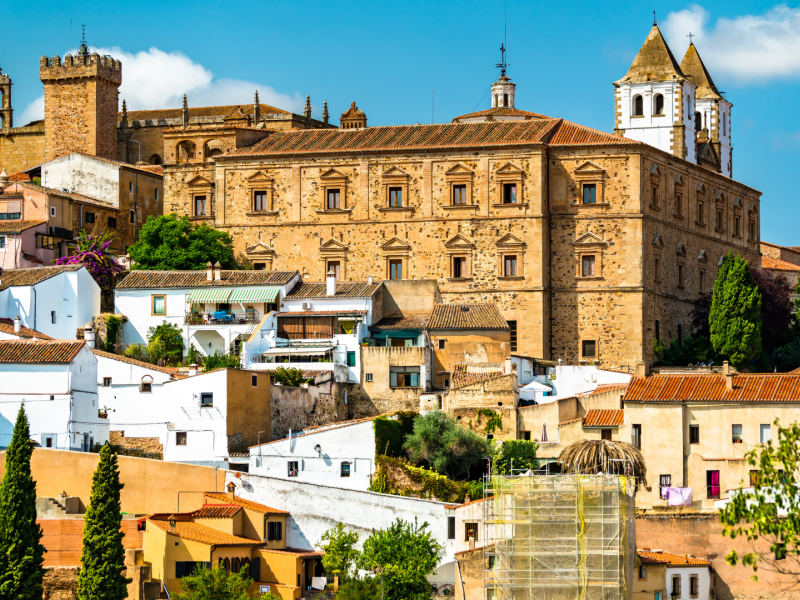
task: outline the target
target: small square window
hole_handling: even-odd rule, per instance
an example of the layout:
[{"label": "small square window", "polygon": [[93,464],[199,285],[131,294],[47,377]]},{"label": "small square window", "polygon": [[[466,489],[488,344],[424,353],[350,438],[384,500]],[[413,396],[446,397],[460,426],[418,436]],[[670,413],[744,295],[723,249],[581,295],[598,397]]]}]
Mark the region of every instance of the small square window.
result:
[{"label": "small square window", "polygon": [[288,471],[288,477],[295,477],[299,476],[299,465],[298,461],[288,461],[287,467]]},{"label": "small square window", "polygon": [[582,204],[596,204],[596,198],[597,184],[583,184],[582,195]]},{"label": "small square window", "polygon": [[110,377],[104,377],[103,380],[103,387],[107,387],[111,386],[112,380],[112,378]]},{"label": "small square window", "polygon": [[213,407],[213,393],[200,393],[200,407]]},{"label": "small square window", "polygon": [[341,465],[340,472],[340,476],[343,478],[347,477],[349,478],[350,477],[350,473],[351,463],[347,462],[342,462]]},{"label": "small square window", "polygon": [[700,444],[700,429],[699,425],[690,425],[689,440],[689,444]]},{"label": "small square window", "polygon": [[117,222],[116,217],[108,217],[107,220],[108,228],[111,229],[116,229],[117,225]]},{"label": "small square window", "polygon": [[140,393],[151,393],[152,391],[152,383],[150,382],[141,382],[140,387]]},{"label": "small square window", "polygon": [[610,429],[602,429],[601,432],[601,440],[606,440],[611,441],[612,439],[612,430]]},{"label": "small square window", "polygon": [[179,446],[186,446],[187,444],[187,432],[176,432],[175,441],[176,445]]},{"label": "small square window", "polygon": [[365,381],[368,382],[372,382],[373,380],[373,374],[371,373],[365,373]]},{"label": "small square window", "polygon": [[56,215],[56,208],[57,207],[54,206],[50,207],[50,215],[51,217],[55,217]]},{"label": "small square window", "polygon": [[531,439],[531,432],[529,431],[523,431],[521,432],[522,436],[522,439],[526,441],[530,441]]},{"label": "small square window", "polygon": [[389,187],[389,207],[403,207],[402,187]]},{"label": "small square window", "polygon": [[512,204],[517,203],[517,183],[507,183],[503,185],[503,204]]},{"label": "small square window", "polygon": [[582,340],[582,356],[585,358],[594,358],[597,356],[596,347],[596,340]]},{"label": "small square window", "polygon": [[476,542],[478,539],[478,523],[465,523],[465,541],[469,541],[470,538],[473,538]]},{"label": "small square window", "polygon": [[95,223],[95,213],[90,212],[86,212],[85,215],[85,222],[88,223]]},{"label": "small square window", "polygon": [[438,343],[438,349],[442,350],[445,349],[446,345],[446,340],[444,339],[439,339],[437,343]]},{"label": "small square window", "polygon": [[258,385],[258,376],[256,375],[252,375],[251,378],[251,386],[253,387],[257,387]]},{"label": "small square window", "polygon": [[466,184],[454,184],[453,187],[453,204],[456,205],[467,204],[466,198],[467,188]]}]

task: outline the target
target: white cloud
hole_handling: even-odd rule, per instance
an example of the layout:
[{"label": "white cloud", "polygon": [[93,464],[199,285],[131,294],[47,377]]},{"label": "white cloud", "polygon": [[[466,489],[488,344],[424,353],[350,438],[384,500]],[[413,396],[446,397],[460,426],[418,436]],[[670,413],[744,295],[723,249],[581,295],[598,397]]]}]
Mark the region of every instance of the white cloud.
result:
[{"label": "white cloud", "polygon": [[695,4],[684,10],[670,13],[663,24],[662,29],[674,54],[679,61],[689,44],[688,33],[694,34],[693,40],[703,60],[714,78],[726,76],[741,80],[758,81],[800,77],[800,8],[790,8],[783,4],[778,5],[761,15],[743,15],[732,18],[720,18],[711,25],[709,12],[699,5]]},{"label": "white cloud", "polygon": [[[172,108],[180,107],[185,93],[190,107],[235,104],[249,104],[253,102],[255,90],[259,91],[259,98],[262,103],[297,112],[302,112],[303,100],[299,94],[284,94],[267,85],[246,80],[214,79],[212,72],[180,52],[165,52],[155,47],[133,54],[114,47],[110,48],[97,48],[97,52],[102,55],[108,54],[122,61],[123,80],[120,90],[120,101],[125,98],[128,110]],[[44,117],[44,99],[42,95],[31,103],[22,112],[19,119],[20,125]]]}]

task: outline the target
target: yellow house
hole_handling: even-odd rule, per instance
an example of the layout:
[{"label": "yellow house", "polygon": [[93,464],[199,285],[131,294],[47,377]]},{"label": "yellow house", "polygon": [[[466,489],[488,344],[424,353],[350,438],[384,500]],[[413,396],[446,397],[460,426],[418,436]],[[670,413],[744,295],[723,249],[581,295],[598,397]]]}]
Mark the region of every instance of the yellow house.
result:
[{"label": "yellow house", "polygon": [[229,484],[228,493],[205,493],[203,506],[195,511],[184,513],[159,513],[148,516],[144,541],[144,561],[152,563],[152,579],[159,580],[169,593],[181,591],[181,578],[192,573],[197,565],[207,566],[218,565],[233,573],[244,572],[255,581],[251,591],[270,592],[286,600],[300,599],[301,590],[311,587],[312,578],[323,576],[319,552],[297,550],[286,547],[286,521],[289,513],[236,497],[233,484]]}]

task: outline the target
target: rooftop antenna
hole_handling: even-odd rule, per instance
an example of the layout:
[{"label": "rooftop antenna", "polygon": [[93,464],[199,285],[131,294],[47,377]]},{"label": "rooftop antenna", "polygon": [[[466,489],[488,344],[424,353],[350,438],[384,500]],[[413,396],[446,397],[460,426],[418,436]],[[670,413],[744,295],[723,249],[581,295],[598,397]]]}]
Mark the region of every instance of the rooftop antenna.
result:
[{"label": "rooftop antenna", "polygon": [[506,61],[507,35],[507,0],[505,2],[504,30],[504,41],[500,48],[501,52],[501,62],[496,65],[496,67],[501,69],[501,77],[505,75],[506,71],[508,65]]}]

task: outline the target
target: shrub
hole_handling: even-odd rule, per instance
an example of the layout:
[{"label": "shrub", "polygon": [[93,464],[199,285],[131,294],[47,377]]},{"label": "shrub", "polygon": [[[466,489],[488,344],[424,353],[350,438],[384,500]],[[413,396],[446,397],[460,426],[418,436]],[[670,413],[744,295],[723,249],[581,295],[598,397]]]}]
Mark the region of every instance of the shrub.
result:
[{"label": "shrub", "polygon": [[376,455],[383,455],[395,457],[405,456],[403,445],[407,436],[413,433],[414,420],[419,414],[412,411],[394,413],[394,420],[384,416],[377,417],[373,420],[373,424],[375,435]]},{"label": "shrub", "polygon": [[312,380],[303,376],[303,370],[296,368],[288,368],[280,367],[270,373],[273,382],[279,383],[285,386],[293,387],[297,387],[301,384]]},{"label": "shrub", "polygon": [[511,474],[512,463],[514,469],[538,469],[539,465],[536,459],[536,453],[539,445],[532,441],[522,440],[505,440],[494,457],[492,465],[492,474],[507,475]]},{"label": "shrub", "polygon": [[203,360],[203,372],[207,372],[222,368],[241,369],[241,361],[240,357],[222,352],[216,351],[212,356],[206,356]]}]

